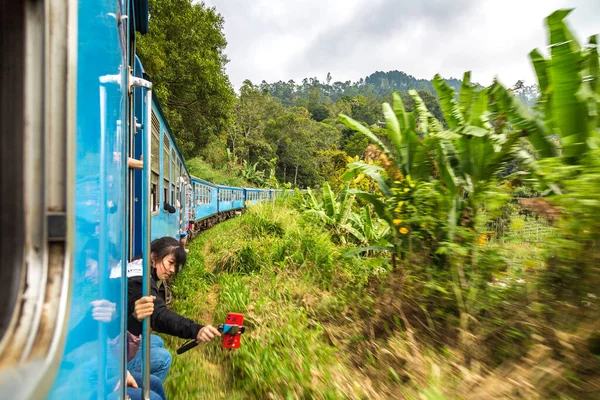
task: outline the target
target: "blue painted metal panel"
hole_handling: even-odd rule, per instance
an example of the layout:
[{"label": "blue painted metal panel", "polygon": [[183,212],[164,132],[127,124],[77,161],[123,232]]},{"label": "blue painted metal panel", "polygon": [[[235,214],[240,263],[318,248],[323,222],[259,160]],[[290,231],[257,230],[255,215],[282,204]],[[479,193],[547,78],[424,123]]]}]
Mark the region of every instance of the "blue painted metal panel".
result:
[{"label": "blue painted metal panel", "polygon": [[[124,239],[125,203],[123,186],[126,172],[126,131],[127,127],[126,60],[116,18],[120,3],[106,0],[97,2],[80,2],[78,13],[79,36],[78,41],[77,121],[75,203],[76,218],[73,251],[73,287],[67,339],[60,369],[49,396],[50,399],[75,399],[104,398],[111,396],[121,397],[124,385],[116,387],[124,372],[124,300],[125,270]],[[106,312],[105,318],[93,317],[100,307]],[[102,83],[100,77],[115,77],[113,82]]]},{"label": "blue painted metal panel", "polygon": [[[153,98],[153,110],[156,114],[160,122],[160,165],[159,188],[160,199],[159,210],[152,215],[152,230],[151,234],[152,240],[162,237],[167,236],[173,237],[179,239],[180,232],[185,229],[187,219],[184,207],[185,203],[181,197],[176,200],[175,204],[171,204],[171,199],[175,197],[172,193],[172,188],[173,184],[183,193],[184,188],[183,184],[173,170],[173,153],[177,162],[182,164],[181,176],[190,180],[189,175],[185,166],[184,160],[180,153],[170,132],[168,126],[157,99]],[[165,155],[163,151],[165,144],[164,139],[169,141],[168,145],[169,149],[167,164],[168,168],[165,168]],[[165,202],[175,207],[177,211],[172,214],[164,210]],[[165,179],[169,179],[169,185],[165,198]],[[163,134],[166,133],[167,137]]]},{"label": "blue painted metal panel", "polygon": [[217,213],[217,186],[213,184],[198,178],[192,176],[192,180],[194,191],[194,219],[195,221],[203,219],[213,215]]},{"label": "blue painted metal panel", "polygon": [[[142,171],[135,169],[132,171],[133,181],[133,199],[131,211],[132,215],[133,223],[131,235],[132,235],[132,246],[131,253],[134,257],[142,254],[142,232],[141,228],[143,215],[142,214]],[[134,116],[139,123],[142,123],[144,110],[143,103],[143,93],[142,88],[134,88]],[[141,159],[143,152],[142,145],[142,135],[135,135],[133,139],[132,154],[135,159]],[[144,73],[143,67],[138,57],[136,55],[133,70],[133,75],[142,78]]]}]

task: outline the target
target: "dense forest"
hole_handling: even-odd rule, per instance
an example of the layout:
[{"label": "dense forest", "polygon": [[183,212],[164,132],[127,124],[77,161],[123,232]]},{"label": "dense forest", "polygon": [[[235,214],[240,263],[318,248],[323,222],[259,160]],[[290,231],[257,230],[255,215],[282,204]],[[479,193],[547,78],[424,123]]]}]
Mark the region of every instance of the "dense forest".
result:
[{"label": "dense forest", "polygon": [[[327,181],[328,172],[335,168],[333,156],[363,157],[370,140],[337,122],[337,116],[342,112],[384,134],[385,125],[380,112],[380,103],[389,101],[394,90],[399,92],[408,111],[412,111],[414,102],[407,92],[411,88],[416,90],[434,116],[444,123],[444,118],[431,80],[419,79],[400,71],[376,72],[355,82],[338,82],[329,73],[322,82],[316,77],[303,79],[301,83],[292,82],[255,83],[246,80],[236,94],[224,70],[228,60],[225,54],[226,40],[223,33],[223,19],[214,8],[206,7],[203,3],[193,4],[185,0],[157,0],[149,2],[152,21],[149,34],[138,38],[138,50],[145,69],[153,81],[170,124],[186,159],[200,157],[215,168],[240,176],[253,185],[277,187],[284,184],[302,187],[320,186]],[[514,87],[531,107],[538,95],[535,86],[525,86],[519,81]],[[444,81],[454,89],[459,89],[462,81],[451,78]],[[198,28],[190,30],[190,25]]]}]

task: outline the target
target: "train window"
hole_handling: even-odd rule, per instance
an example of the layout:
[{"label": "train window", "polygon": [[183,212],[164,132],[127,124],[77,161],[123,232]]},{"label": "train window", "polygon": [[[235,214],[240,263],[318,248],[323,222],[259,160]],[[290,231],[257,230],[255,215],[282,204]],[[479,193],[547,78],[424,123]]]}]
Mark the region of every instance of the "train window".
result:
[{"label": "train window", "polygon": [[175,186],[173,182],[171,185],[171,200],[170,204],[174,206],[175,206]]},{"label": "train window", "polygon": [[212,188],[207,188],[207,203],[212,203]]},{"label": "train window", "polygon": [[152,212],[157,212],[159,208],[158,193],[158,183],[159,175],[155,173],[152,173],[151,178],[151,208]]},{"label": "train window", "polygon": [[164,203],[168,203],[169,186],[169,182],[168,180],[164,180],[163,183],[163,201]]},{"label": "train window", "polygon": [[178,161],[176,153],[174,148],[172,148],[171,153],[171,172],[172,180],[173,184],[179,184],[178,179],[179,175],[177,173],[177,167]]},{"label": "train window", "polygon": [[151,162],[151,168],[153,173],[160,174],[160,122],[155,112],[152,111],[151,119],[152,127],[151,129],[152,133],[151,153],[152,157]]},{"label": "train window", "polygon": [[158,211],[159,205],[159,190],[158,186],[159,182],[160,166],[160,122],[155,112],[152,110],[151,119],[151,129],[152,133],[151,142],[151,204],[152,213]]},{"label": "train window", "polygon": [[169,139],[166,133],[167,132],[163,132],[163,177],[164,181],[163,192],[164,196],[163,197],[163,202],[168,203],[169,199],[170,179],[170,144]]}]

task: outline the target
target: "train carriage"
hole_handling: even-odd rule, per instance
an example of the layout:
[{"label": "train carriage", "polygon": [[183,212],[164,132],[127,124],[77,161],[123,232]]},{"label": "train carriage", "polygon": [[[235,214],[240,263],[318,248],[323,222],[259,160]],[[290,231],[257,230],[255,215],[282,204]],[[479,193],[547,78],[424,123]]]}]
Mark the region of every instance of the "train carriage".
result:
[{"label": "train carriage", "polygon": [[[270,190],[218,186],[190,175],[144,68],[135,54],[135,34],[148,32],[148,0],[125,0],[94,2],[72,0],[42,1],[0,2],[0,33],[12,39],[0,42],[0,73],[7,84],[0,87],[0,135],[2,195],[0,199],[2,249],[5,265],[0,271],[3,308],[0,314],[0,398],[125,398],[127,332],[127,263],[137,256],[143,257],[143,279],[150,279],[150,239],[166,236],[177,237],[197,222],[215,217],[234,215],[236,211],[274,196]],[[149,324],[145,324],[142,347],[148,345]]]},{"label": "train carriage", "polygon": [[244,207],[244,190],[241,188],[226,186],[222,185],[218,185],[218,212],[220,213],[240,209]]},{"label": "train carriage", "polygon": [[196,177],[192,176],[191,180],[192,184],[192,188],[194,195],[194,211],[191,218],[195,221],[201,221],[217,213],[218,209],[218,190],[217,186],[209,182]]}]

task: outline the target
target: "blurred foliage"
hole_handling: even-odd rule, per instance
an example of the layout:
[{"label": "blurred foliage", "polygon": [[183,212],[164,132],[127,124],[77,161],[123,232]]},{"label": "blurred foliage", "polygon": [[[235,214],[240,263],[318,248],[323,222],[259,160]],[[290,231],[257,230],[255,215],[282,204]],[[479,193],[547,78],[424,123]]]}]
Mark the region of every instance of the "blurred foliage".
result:
[{"label": "blurred foliage", "polygon": [[[366,137],[368,143],[362,154],[341,166],[348,153],[330,143],[313,153],[290,148],[286,169],[295,165],[290,155],[315,156],[314,170],[324,173],[323,188],[250,209],[242,218],[222,223],[192,243],[192,257],[197,257],[174,283],[178,310],[221,321],[228,310],[245,312],[249,331],[239,352],[226,353],[212,343],[172,367],[178,381],[166,383],[170,393],[194,393],[195,387],[209,387],[216,398],[592,398],[600,386],[599,293],[600,237],[600,118],[600,70],[595,36],[581,47],[563,21],[570,11],[559,10],[546,19],[550,41],[548,60],[535,50],[530,55],[538,77],[540,99],[533,111],[521,104],[515,87],[509,90],[496,81],[486,89],[472,83],[466,72],[459,88],[436,76],[432,82],[439,100],[439,111],[420,92],[396,93],[382,106],[383,117],[371,113],[377,97],[367,93],[339,97],[326,114],[319,106],[323,93],[313,86],[303,97],[290,94],[288,106],[300,106],[266,124],[263,131],[291,146],[279,133],[325,126],[339,133],[340,144]],[[184,373],[190,365],[207,372],[194,383]],[[262,91],[294,89],[294,82]],[[340,112],[339,124],[330,117]]]}]

